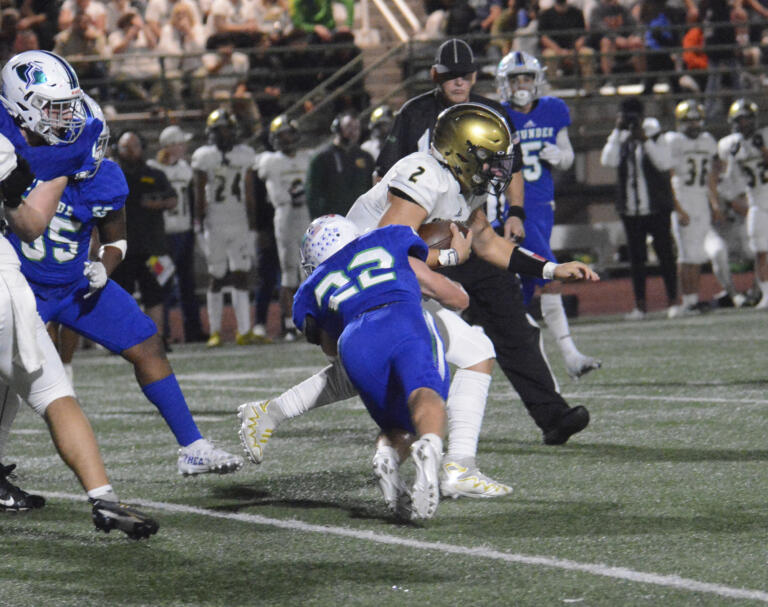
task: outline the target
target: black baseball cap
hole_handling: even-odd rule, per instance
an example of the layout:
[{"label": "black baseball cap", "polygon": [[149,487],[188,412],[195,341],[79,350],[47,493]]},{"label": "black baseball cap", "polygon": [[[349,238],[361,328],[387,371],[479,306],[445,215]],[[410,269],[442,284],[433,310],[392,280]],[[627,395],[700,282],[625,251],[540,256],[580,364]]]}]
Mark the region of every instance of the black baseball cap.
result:
[{"label": "black baseball cap", "polygon": [[436,54],[435,63],[432,67],[441,75],[448,74],[459,76],[477,71],[477,67],[474,62],[474,55],[469,45],[461,39],[450,39],[441,44]]}]

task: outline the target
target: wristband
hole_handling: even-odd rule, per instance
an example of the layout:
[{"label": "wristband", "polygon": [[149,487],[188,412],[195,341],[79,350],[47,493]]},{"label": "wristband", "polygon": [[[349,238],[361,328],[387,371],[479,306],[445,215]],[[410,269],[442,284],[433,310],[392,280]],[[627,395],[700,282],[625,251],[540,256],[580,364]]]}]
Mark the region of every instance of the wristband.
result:
[{"label": "wristband", "polygon": [[526,217],[525,211],[523,207],[518,205],[510,205],[508,211],[509,217],[518,217],[521,221],[525,221]]},{"label": "wristband", "polygon": [[548,261],[544,266],[542,270],[542,278],[546,280],[553,280],[557,264],[553,262]]},{"label": "wristband", "polygon": [[512,273],[518,273],[539,278],[544,278],[544,270],[548,262],[546,259],[522,247],[516,246],[511,255],[508,266],[508,270]]},{"label": "wristband", "polygon": [[124,259],[127,251],[127,243],[126,239],[121,239],[119,240],[101,245],[99,249],[98,254],[99,259],[103,258],[106,247],[113,247],[118,249],[121,253],[121,260]]},{"label": "wristband", "polygon": [[438,261],[441,267],[458,265],[459,261],[459,257],[458,253],[455,249],[451,248],[452,249],[443,249],[439,250]]}]

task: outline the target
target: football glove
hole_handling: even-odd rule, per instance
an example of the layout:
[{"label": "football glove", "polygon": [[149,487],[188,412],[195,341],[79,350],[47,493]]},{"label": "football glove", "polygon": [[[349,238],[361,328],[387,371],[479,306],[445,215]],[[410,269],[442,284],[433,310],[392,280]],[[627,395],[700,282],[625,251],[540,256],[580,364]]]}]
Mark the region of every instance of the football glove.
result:
[{"label": "football glove", "polygon": [[544,142],[543,147],[539,154],[540,159],[547,162],[554,167],[558,166],[563,161],[563,153],[559,147],[548,142]]},{"label": "football glove", "polygon": [[89,261],[84,263],[84,270],[83,274],[89,279],[89,290],[85,297],[86,299],[101,289],[106,285],[108,278],[107,272],[105,266],[99,261]]}]

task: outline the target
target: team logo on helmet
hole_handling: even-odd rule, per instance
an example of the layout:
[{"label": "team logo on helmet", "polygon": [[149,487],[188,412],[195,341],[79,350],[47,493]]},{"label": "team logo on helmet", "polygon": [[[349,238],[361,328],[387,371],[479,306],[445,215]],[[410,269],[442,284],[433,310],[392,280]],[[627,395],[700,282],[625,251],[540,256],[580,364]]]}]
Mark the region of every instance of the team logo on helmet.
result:
[{"label": "team logo on helmet", "polygon": [[16,69],[17,74],[21,80],[25,81],[27,89],[34,85],[47,83],[47,77],[42,67],[39,63],[31,63],[29,64],[25,64],[19,65]]}]

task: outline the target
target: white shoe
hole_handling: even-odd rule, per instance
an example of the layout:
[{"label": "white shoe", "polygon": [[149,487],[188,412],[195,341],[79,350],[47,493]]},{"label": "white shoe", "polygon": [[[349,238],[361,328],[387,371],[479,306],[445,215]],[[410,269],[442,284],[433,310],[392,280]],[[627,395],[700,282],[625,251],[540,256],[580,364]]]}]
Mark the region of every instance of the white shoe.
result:
[{"label": "white shoe", "polygon": [[768,294],[763,294],[761,298],[757,304],[755,305],[755,309],[768,309]]},{"label": "white shoe", "polygon": [[263,459],[266,445],[278,424],[268,411],[270,404],[270,400],[245,403],[238,408],[238,418],[241,422],[239,432],[241,443],[250,461],[255,464],[260,464]]},{"label": "white shoe", "polygon": [[670,319],[678,318],[686,315],[686,310],[681,306],[676,305],[668,306],[667,313],[667,318]]},{"label": "white shoe", "polygon": [[584,355],[580,353],[566,357],[566,367],[568,375],[573,379],[578,380],[581,376],[585,375],[591,371],[601,368],[602,364],[601,360],[597,359],[593,357]]},{"label": "white shoe", "polygon": [[410,450],[416,469],[416,475],[411,491],[411,520],[429,519],[433,517],[438,507],[440,494],[439,483],[439,475],[441,455],[435,448],[428,438],[421,438],[411,445]]},{"label": "white shoe", "polygon": [[746,296],[740,293],[737,293],[732,296],[732,300],[735,308],[739,308],[744,307],[747,301]]},{"label": "white shoe", "polygon": [[178,466],[179,473],[185,476],[209,473],[227,474],[239,470],[244,463],[242,458],[217,448],[207,439],[200,439],[189,445],[179,449]]},{"label": "white shoe", "polygon": [[624,316],[624,320],[633,321],[644,320],[647,316],[645,312],[637,308],[635,308],[629,313]]},{"label": "white shoe", "polygon": [[373,471],[382,494],[389,510],[399,518],[406,520],[410,519],[411,505],[411,499],[407,488],[399,473],[399,459],[395,450],[391,447],[380,447],[375,453],[373,459]]},{"label": "white shoe", "polygon": [[484,475],[477,468],[473,457],[452,459],[444,458],[442,469],[442,477],[440,485],[442,496],[457,498],[461,496],[475,498],[487,498],[502,497],[513,492],[512,487],[496,481]]}]

